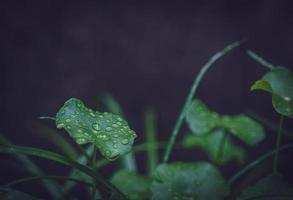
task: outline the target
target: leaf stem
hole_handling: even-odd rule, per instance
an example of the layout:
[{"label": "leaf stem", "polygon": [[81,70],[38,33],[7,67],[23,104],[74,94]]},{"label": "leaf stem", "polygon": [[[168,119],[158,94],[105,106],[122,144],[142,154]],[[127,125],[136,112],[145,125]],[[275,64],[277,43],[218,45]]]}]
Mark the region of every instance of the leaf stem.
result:
[{"label": "leaf stem", "polygon": [[54,120],[55,122],[56,118],[55,117],[45,116],[40,116],[39,119],[44,120]]},{"label": "leaf stem", "polygon": [[280,150],[280,146],[282,138],[282,129],[283,125],[284,117],[282,114],[280,117],[278,132],[276,143],[275,151],[275,155],[273,165],[273,172],[276,173],[277,173],[278,169],[279,158]]},{"label": "leaf stem", "polygon": [[226,137],[228,136],[226,131],[224,131],[224,133],[221,139],[218,151],[218,156],[220,163],[223,163],[224,159],[223,158],[225,149],[226,141]]},{"label": "leaf stem", "polygon": [[265,60],[254,52],[250,50],[247,50],[247,53],[251,58],[259,63],[265,67],[269,68],[270,70],[274,68],[275,68],[275,66],[267,61]]},{"label": "leaf stem", "polygon": [[[94,149],[93,151],[91,164],[93,172],[94,170],[95,172],[96,166],[96,158],[97,148],[94,144]],[[92,195],[91,193],[92,200],[95,200],[96,194],[96,181],[97,180],[93,179],[92,188]]]},{"label": "leaf stem", "polygon": [[182,125],[185,115],[186,111],[190,105],[193,98],[198,87],[200,82],[207,71],[217,60],[242,43],[242,41],[237,41],[227,46],[223,49],[212,56],[205,65],[204,64],[200,71],[196,77],[188,95],[186,99],[183,107],[176,122],[170,138],[166,149],[164,154],[163,161],[164,163],[168,162],[172,149],[179,131]]}]

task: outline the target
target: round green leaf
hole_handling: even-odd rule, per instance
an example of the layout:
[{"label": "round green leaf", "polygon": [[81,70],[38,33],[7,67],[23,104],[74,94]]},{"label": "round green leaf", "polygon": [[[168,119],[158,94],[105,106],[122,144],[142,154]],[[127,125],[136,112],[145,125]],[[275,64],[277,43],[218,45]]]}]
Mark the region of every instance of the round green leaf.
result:
[{"label": "round green leaf", "polygon": [[264,75],[261,80],[256,81],[253,85],[252,84],[251,90],[263,90],[272,93],[272,103],[275,110],[282,115],[293,118],[293,73],[287,69],[282,67],[276,67]]},{"label": "round green leaf", "polygon": [[244,162],[245,155],[245,151],[241,148],[235,145],[231,140],[229,135],[222,129],[215,129],[217,130],[213,131],[207,135],[199,137],[192,134],[190,134],[186,135],[183,141],[183,145],[186,147],[191,148],[199,148],[206,152],[210,159],[215,162],[219,164],[224,164],[229,161],[233,159],[234,159],[240,163]]},{"label": "round green leaf", "polygon": [[283,177],[279,174],[273,174],[264,178],[259,181],[253,186],[249,187],[245,190],[242,193],[237,199],[238,200],[262,199],[271,200],[286,200],[293,199],[293,190],[292,186],[291,186],[283,180]]},{"label": "round green leaf", "polygon": [[118,156],[126,153],[130,151],[136,135],[134,131],[130,129],[128,123],[123,119],[117,115],[105,112],[104,113],[96,112],[86,107],[80,100],[75,98],[72,98],[65,102],[64,106],[60,109],[56,115],[56,124],[57,128],[64,128],[76,142],[76,143],[81,144],[92,143],[98,147],[103,156],[110,160],[117,158]]},{"label": "round green leaf", "polygon": [[152,183],[151,188],[153,195],[152,199],[157,200],[176,199],[180,200],[187,199],[208,200],[206,199],[214,200],[218,200],[222,199],[227,195],[228,191],[228,187],[226,184],[224,179],[218,169],[214,166],[206,162],[189,163],[175,162],[177,163],[163,164],[159,165],[156,170],[154,174],[155,179]]},{"label": "round green leaf", "polygon": [[192,103],[188,109],[186,113],[186,120],[190,128],[194,134],[198,135],[202,135],[206,134],[216,127],[217,123],[219,119],[219,115],[215,112],[210,111],[206,105],[198,99],[194,99]]},{"label": "round green leaf", "polygon": [[117,171],[111,179],[111,182],[130,199],[133,200],[140,200],[149,199],[151,194],[150,187],[152,180],[150,177],[142,176],[136,174],[136,173],[124,170],[119,170],[121,171]]},{"label": "round green leaf", "polygon": [[244,115],[237,115],[235,116],[223,116],[221,119],[221,125],[228,130],[234,135],[246,143],[250,145],[255,145],[264,139],[265,136],[263,127],[257,122],[254,120]]}]

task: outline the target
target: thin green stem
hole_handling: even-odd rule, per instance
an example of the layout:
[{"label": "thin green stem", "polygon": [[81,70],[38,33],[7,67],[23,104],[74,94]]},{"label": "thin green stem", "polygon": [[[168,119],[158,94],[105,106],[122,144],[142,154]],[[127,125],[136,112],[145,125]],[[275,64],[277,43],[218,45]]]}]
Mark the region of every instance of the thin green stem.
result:
[{"label": "thin green stem", "polygon": [[277,138],[276,142],[275,155],[273,165],[273,172],[276,173],[277,173],[278,169],[279,157],[280,152],[280,148],[282,137],[282,129],[283,125],[284,117],[282,114],[280,117],[279,126]]},{"label": "thin green stem", "polygon": [[225,149],[226,142],[227,132],[225,131],[221,139],[218,151],[218,157],[221,164],[223,162],[223,158]]},{"label": "thin green stem", "polygon": [[92,185],[92,184],[83,180],[78,179],[74,178],[72,178],[65,176],[30,176],[32,177],[27,177],[15,180],[3,185],[3,187],[11,187],[15,185],[24,183],[32,181],[43,180],[57,180],[70,181],[78,183],[86,184],[90,186]]},{"label": "thin green stem", "polygon": [[[92,163],[91,161],[92,170],[96,171],[95,170],[96,166],[96,158],[97,148],[95,145],[94,148],[92,156]],[[96,194],[96,181],[97,180],[93,179],[92,188],[92,195],[91,193],[92,200],[95,200]]]},{"label": "thin green stem", "polygon": [[[257,159],[250,163],[244,167],[233,176],[229,179],[228,184],[231,185],[239,178],[247,172],[271,156],[273,156],[275,154],[275,150],[272,150],[264,154]],[[292,148],[293,148],[293,144],[288,144],[290,145],[285,145],[280,148],[279,150],[282,151]]]},{"label": "thin green stem", "polygon": [[[156,136],[157,132],[156,117],[155,113],[152,109],[148,109],[145,114],[145,125],[146,139],[147,143],[155,144],[157,142],[157,138]],[[150,175],[152,174],[158,162],[158,154],[156,149],[154,148],[150,148],[147,150],[148,164],[148,171]]]},{"label": "thin green stem", "polygon": [[186,99],[183,107],[175,124],[175,126],[173,130],[167,147],[164,154],[163,161],[164,163],[168,162],[172,149],[179,131],[182,125],[183,121],[184,120],[186,111],[190,105],[192,100],[201,81],[203,77],[208,70],[217,60],[242,43],[242,41],[238,41],[229,45],[211,57],[208,61],[201,69],[194,81],[194,82]]},{"label": "thin green stem", "polygon": [[254,52],[250,50],[247,50],[247,53],[251,58],[259,63],[264,66],[270,69],[270,70],[274,68],[275,68],[275,66],[267,61],[265,60]]}]

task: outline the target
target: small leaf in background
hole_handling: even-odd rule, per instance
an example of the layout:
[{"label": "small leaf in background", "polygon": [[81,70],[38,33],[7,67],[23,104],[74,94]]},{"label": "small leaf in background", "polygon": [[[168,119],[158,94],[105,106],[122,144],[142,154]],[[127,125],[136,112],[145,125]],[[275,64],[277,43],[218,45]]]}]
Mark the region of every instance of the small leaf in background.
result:
[{"label": "small leaf in background", "polygon": [[218,164],[224,164],[229,161],[234,159],[239,163],[243,163],[245,158],[245,152],[242,148],[237,146],[231,141],[230,137],[227,133],[226,134],[224,129],[217,129],[208,134],[209,135],[199,137],[192,134],[187,134],[183,140],[183,145],[188,148],[199,148],[206,152],[211,160]]},{"label": "small leaf in background", "polygon": [[260,199],[273,200],[286,200],[293,199],[293,187],[291,186],[283,180],[283,177],[279,174],[273,174],[264,178],[259,181],[253,186],[249,187],[243,191],[241,195],[236,199],[239,200]]},{"label": "small leaf in background", "polygon": [[149,198],[151,194],[150,187],[152,180],[150,177],[137,175],[136,173],[124,170],[120,170],[115,173],[111,179],[111,182],[130,199],[133,200],[138,200],[149,199]]},{"label": "small leaf in background", "polygon": [[60,109],[56,115],[56,124],[57,128],[64,128],[76,142],[76,143],[81,144],[92,143],[98,147],[103,156],[110,160],[112,160],[116,158],[120,155],[124,154],[130,151],[136,135],[134,131],[130,129],[128,123],[123,119],[117,115],[105,112],[104,113],[96,112],[86,107],[80,100],[75,98],[72,98],[65,102],[64,106]]},{"label": "small leaf in background", "polygon": [[265,136],[263,127],[257,122],[254,120],[244,115],[237,115],[235,116],[223,116],[221,119],[221,125],[222,127],[227,129],[228,130],[234,135],[246,143],[250,145],[255,145],[264,139]]},{"label": "small leaf in background", "polygon": [[210,111],[206,105],[198,99],[194,99],[192,103],[188,109],[186,113],[186,120],[188,124],[190,129],[192,130],[194,134],[199,135],[203,135],[209,132],[214,128],[215,128],[219,119],[219,115],[215,112]]},{"label": "small leaf in background", "polygon": [[157,200],[176,199],[183,199],[212,200],[218,200],[222,199],[227,195],[228,191],[228,187],[224,179],[221,174],[216,167],[206,162],[188,163],[177,162],[173,163],[167,164],[162,164],[158,166],[154,174],[154,180],[151,186],[151,190],[153,194],[153,199]]},{"label": "small leaf in background", "polygon": [[280,114],[289,117],[293,118],[293,73],[287,69],[282,67],[276,67],[264,75],[261,80],[256,81],[253,85],[252,84],[251,90],[263,90],[271,93],[272,95],[272,103],[275,110]]}]

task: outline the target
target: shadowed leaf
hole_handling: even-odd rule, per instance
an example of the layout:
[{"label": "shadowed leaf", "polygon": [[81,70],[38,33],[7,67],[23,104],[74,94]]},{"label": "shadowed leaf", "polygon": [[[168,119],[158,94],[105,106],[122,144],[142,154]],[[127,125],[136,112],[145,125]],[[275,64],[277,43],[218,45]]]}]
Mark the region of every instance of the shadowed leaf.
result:
[{"label": "shadowed leaf", "polygon": [[252,85],[251,90],[263,90],[271,93],[272,95],[272,103],[275,110],[282,115],[284,115],[288,117],[293,118],[293,73],[287,69],[282,67],[277,67],[275,68],[274,68],[263,76],[262,79],[257,81]]},{"label": "shadowed leaf", "polygon": [[153,195],[153,199],[159,200],[172,199],[187,199],[208,200],[206,199],[218,200],[222,199],[226,196],[228,192],[228,188],[223,177],[216,167],[206,162],[189,163],[175,162],[177,163],[163,164],[159,165],[156,170],[154,174],[155,179],[152,183],[151,188]]},{"label": "shadowed leaf", "polygon": [[245,155],[245,151],[241,148],[235,145],[231,140],[229,136],[223,129],[218,129],[214,131],[205,136],[203,136],[199,137],[192,134],[190,134],[186,135],[183,141],[183,145],[186,147],[191,148],[199,148],[206,152],[211,160],[219,164],[224,164],[229,161],[233,159],[234,159],[240,163],[244,162]]}]

